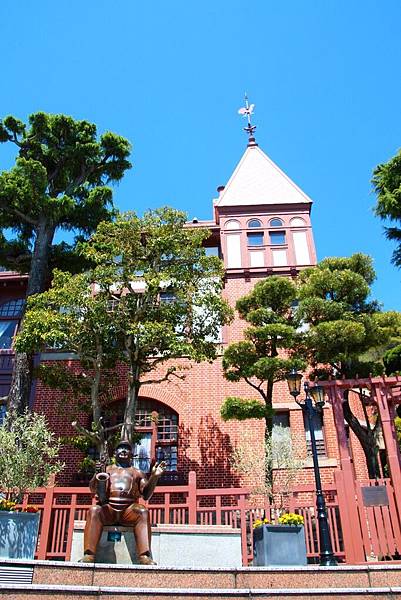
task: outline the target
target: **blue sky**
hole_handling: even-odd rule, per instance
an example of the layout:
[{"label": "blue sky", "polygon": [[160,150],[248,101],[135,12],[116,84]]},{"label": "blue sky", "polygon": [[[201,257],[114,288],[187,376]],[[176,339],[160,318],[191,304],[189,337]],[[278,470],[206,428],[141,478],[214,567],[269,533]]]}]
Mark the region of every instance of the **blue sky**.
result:
[{"label": "blue sky", "polygon": [[[401,310],[401,272],[390,264],[392,245],[384,238],[382,224],[373,214],[375,199],[370,182],[373,167],[394,155],[401,145],[400,95],[401,43],[400,39],[401,3],[397,0],[353,0],[255,0],[248,2],[233,0],[179,0],[144,2],[133,0],[1,0],[0,17],[2,24],[0,117],[11,113],[25,120],[29,113],[39,110],[68,114],[95,122],[101,132],[108,129],[124,135],[133,143],[133,167],[116,191],[115,200],[120,209],[142,210],[167,204],[186,210],[190,217],[211,218],[211,200],[218,185],[226,183],[245,148],[246,140],[237,110],[243,103],[244,90],[255,104],[256,139],[263,150],[314,200],[312,215],[318,257],[349,254],[360,250],[373,256],[378,276],[373,292],[386,308]],[[8,148],[0,146],[0,170],[12,165],[13,156]]]}]

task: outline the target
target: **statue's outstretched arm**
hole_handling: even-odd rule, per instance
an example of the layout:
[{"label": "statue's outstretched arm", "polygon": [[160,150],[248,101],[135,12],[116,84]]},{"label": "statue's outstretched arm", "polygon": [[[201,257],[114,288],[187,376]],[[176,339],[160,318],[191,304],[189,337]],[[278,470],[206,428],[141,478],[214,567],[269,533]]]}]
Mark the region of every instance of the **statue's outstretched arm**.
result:
[{"label": "statue's outstretched arm", "polygon": [[144,499],[148,501],[152,495],[156,486],[160,476],[163,474],[166,469],[166,463],[163,461],[158,464],[155,464],[152,469],[151,474],[148,480],[145,478],[141,479],[140,486],[140,491]]}]

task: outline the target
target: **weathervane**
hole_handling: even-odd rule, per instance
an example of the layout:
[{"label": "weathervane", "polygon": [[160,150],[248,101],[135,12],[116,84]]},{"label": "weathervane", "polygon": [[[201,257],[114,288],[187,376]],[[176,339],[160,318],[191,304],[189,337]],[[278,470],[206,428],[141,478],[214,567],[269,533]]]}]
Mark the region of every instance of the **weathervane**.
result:
[{"label": "weathervane", "polygon": [[247,117],[247,126],[242,129],[247,133],[249,137],[249,141],[248,145],[256,145],[254,136],[254,132],[257,126],[251,124],[251,117],[255,108],[255,104],[249,104],[247,94],[245,94],[245,107],[243,107],[238,110],[238,114],[242,115]]}]

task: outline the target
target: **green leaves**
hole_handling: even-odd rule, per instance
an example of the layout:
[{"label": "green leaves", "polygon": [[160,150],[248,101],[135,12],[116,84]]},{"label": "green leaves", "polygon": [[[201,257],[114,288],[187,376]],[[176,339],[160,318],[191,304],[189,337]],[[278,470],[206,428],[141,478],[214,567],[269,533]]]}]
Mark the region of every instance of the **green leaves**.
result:
[{"label": "green leaves", "polygon": [[[27,257],[31,256],[33,245],[47,248],[47,255],[40,263],[46,271],[48,258],[53,258],[57,265],[57,252],[52,255],[51,247],[56,229],[74,230],[79,234],[90,235],[100,221],[113,219],[111,188],[105,187],[107,183],[121,180],[125,172],[131,165],[128,159],[131,150],[129,142],[121,136],[108,132],[97,138],[96,126],[90,122],[76,120],[69,116],[40,113],[30,115],[28,127],[13,117],[6,117],[0,124],[0,142],[10,142],[16,145],[18,152],[16,164],[11,170],[0,174],[0,225],[13,231],[14,245],[4,240],[2,246],[3,263],[13,269],[26,271]],[[44,231],[50,238],[50,243],[44,244]]]},{"label": "green leaves", "polygon": [[[269,419],[269,407],[271,408],[274,383],[283,379],[292,368],[301,369],[307,365],[303,360],[293,356],[299,342],[299,334],[297,330],[298,322],[294,317],[294,309],[297,292],[296,286],[292,280],[277,276],[273,276],[257,283],[251,293],[237,301],[236,307],[242,318],[253,325],[244,330],[245,340],[231,344],[224,352],[223,361],[224,376],[228,381],[235,382],[245,380],[263,400],[264,413],[255,418],[264,418]],[[232,411],[226,414],[235,415]],[[229,418],[240,418],[231,415]]]},{"label": "green leaves", "polygon": [[23,493],[29,489],[33,489],[47,485],[50,476],[58,473],[64,466],[57,459],[60,448],[60,443],[49,429],[44,416],[26,411],[20,415],[8,413],[0,429],[0,490],[11,493],[11,498],[20,501]]},{"label": "green leaves", "polygon": [[307,269],[300,274],[299,303],[296,316],[305,329],[303,345],[305,351],[304,355],[314,367],[319,368],[319,364],[335,365],[335,370],[350,377],[364,373],[380,373],[384,367],[377,363],[388,345],[398,339],[401,333],[400,324],[401,315],[393,311],[381,313],[377,302],[369,300],[370,284],[375,278],[371,257],[358,253],[348,258],[331,258],[323,260],[315,267]]},{"label": "green leaves", "polygon": [[265,404],[257,400],[247,400],[235,397],[227,397],[220,410],[220,415],[224,421],[233,420],[240,420],[240,421],[253,418],[259,419],[266,418],[268,410]]},{"label": "green leaves", "polygon": [[[80,243],[80,257],[93,266],[84,273],[76,275],[55,270],[50,290],[29,298],[23,329],[17,337],[16,346],[19,351],[37,351],[49,346],[76,352],[90,382],[94,422],[99,422],[102,408],[99,401],[100,378],[119,361],[128,364],[130,393],[137,393],[141,385],[165,380],[176,374],[175,359],[212,360],[217,356],[220,327],[232,320],[232,310],[221,297],[223,268],[220,260],[206,256],[201,242],[210,234],[204,230],[192,230],[186,227],[186,214],[166,207],[153,211],[148,211],[142,219],[133,213],[118,215],[114,223],[102,222],[89,242]],[[70,385],[70,379],[58,371],[49,378],[65,387]],[[134,402],[129,416],[134,423],[135,409]]]},{"label": "green leaves", "polygon": [[[395,156],[386,163],[377,166],[374,172],[372,181],[377,197],[377,203],[375,209],[376,215],[383,219],[388,219],[392,221],[401,221],[401,150]],[[401,234],[401,230],[398,226],[397,227],[385,228],[387,237],[400,242]],[[393,256],[393,263],[399,267],[401,266],[401,245],[399,242]]]},{"label": "green leaves", "polygon": [[297,295],[295,284],[289,279],[278,276],[273,276],[257,283],[251,293],[237,301],[236,307],[241,317],[248,320],[248,316],[251,312],[262,308],[273,313],[277,316],[286,317]]}]

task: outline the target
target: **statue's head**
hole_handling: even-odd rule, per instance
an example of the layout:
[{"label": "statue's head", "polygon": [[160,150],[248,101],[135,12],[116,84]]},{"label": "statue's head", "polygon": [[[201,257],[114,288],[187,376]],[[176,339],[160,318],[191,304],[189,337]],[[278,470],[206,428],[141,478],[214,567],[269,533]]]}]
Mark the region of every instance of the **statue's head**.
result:
[{"label": "statue's head", "polygon": [[124,462],[131,461],[133,457],[133,453],[132,446],[129,442],[125,441],[122,441],[118,443],[118,444],[115,448],[115,457],[118,463],[119,462]]}]

